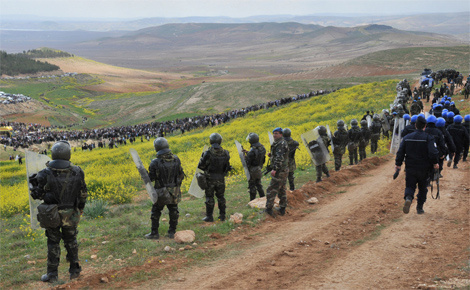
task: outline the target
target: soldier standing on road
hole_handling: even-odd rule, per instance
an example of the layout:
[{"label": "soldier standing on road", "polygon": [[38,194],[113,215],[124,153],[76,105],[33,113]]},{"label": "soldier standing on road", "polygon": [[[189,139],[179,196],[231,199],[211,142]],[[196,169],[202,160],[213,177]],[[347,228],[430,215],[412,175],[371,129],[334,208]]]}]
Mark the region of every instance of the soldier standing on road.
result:
[{"label": "soldier standing on road", "polygon": [[299,142],[296,141],[291,138],[291,131],[289,128],[285,128],[282,133],[283,137],[286,141],[288,145],[289,149],[289,155],[288,153],[289,163],[289,172],[288,176],[289,186],[291,191],[295,189],[294,180],[294,173],[296,169],[295,156],[296,150],[297,150],[299,146]]},{"label": "soldier standing on road", "polygon": [[404,137],[397,153],[395,163],[397,172],[401,170],[401,165],[405,159],[406,185],[404,196],[405,201],[403,211],[406,215],[408,213],[412,202],[417,184],[418,186],[417,205],[416,209],[418,214],[424,214],[423,206],[427,197],[427,191],[428,177],[431,169],[438,170],[439,168],[438,161],[439,153],[436,147],[435,141],[433,136],[424,132],[426,125],[426,119],[422,116],[418,116],[416,123],[416,131]]},{"label": "soldier standing on road", "polygon": [[[53,145],[51,151],[52,161],[46,163],[47,168],[28,178],[37,181],[36,185],[31,190],[31,198],[43,200],[45,205],[56,205],[58,210],[58,215],[53,218],[48,217],[44,219],[39,219],[41,226],[45,228],[46,232],[48,250],[47,261],[47,273],[40,278],[44,282],[55,282],[58,278],[58,269],[60,258],[60,241],[63,240],[67,253],[67,260],[70,264],[69,271],[70,275],[70,279],[78,278],[81,271],[78,258],[77,227],[88,196],[84,177],[84,173],[80,167],[74,165],[69,161],[71,156],[71,149],[70,144],[66,141],[59,141]],[[38,208],[39,215],[42,213]]]},{"label": "soldier standing on road", "polygon": [[361,120],[360,124],[361,124],[360,134],[359,145],[359,151],[360,161],[361,161],[366,158],[366,147],[368,146],[371,135],[371,131],[369,130],[368,125],[366,120]]},{"label": "soldier standing on road", "polygon": [[173,239],[177,227],[179,215],[178,204],[181,199],[181,193],[180,188],[185,175],[180,160],[177,155],[173,154],[166,139],[162,137],[160,137],[154,140],[154,147],[157,153],[157,158],[153,159],[149,166],[149,177],[151,181],[156,181],[154,186],[158,195],[158,200],[153,204],[151,212],[151,232],[144,236],[149,239],[159,239],[159,221],[163,210],[166,204],[169,212],[169,222],[168,237]]},{"label": "soldier standing on road", "polygon": [[377,152],[378,146],[378,141],[380,138],[380,133],[382,128],[382,124],[381,124],[379,115],[378,114],[374,114],[373,116],[373,120],[370,128],[369,128],[371,132],[371,153],[373,154]]},{"label": "soldier standing on road", "polygon": [[337,130],[334,134],[333,138],[334,150],[333,155],[334,153],[335,163],[335,171],[339,171],[341,167],[342,163],[342,157],[345,152],[347,144],[348,144],[348,131],[345,129],[343,120],[338,120],[337,123]]},{"label": "soldier standing on road", "polygon": [[250,173],[250,180],[248,181],[248,185],[250,196],[250,201],[256,198],[257,193],[258,191],[259,197],[264,197],[265,195],[261,182],[262,174],[262,168],[265,162],[266,156],[266,150],[264,146],[259,142],[259,136],[255,133],[251,133],[246,137],[252,148],[246,154],[245,158],[248,169]]},{"label": "soldier standing on road", "polygon": [[[323,163],[323,164],[315,166],[316,168],[316,178],[317,176],[316,182],[321,182],[322,180],[322,172],[325,173],[326,177],[329,178],[330,176],[329,171],[326,165],[326,163]],[[328,136],[326,127],[324,126],[320,126],[318,132],[321,138],[323,143],[328,151],[329,154],[329,152],[328,145],[329,147],[331,141]]]},{"label": "soldier standing on road", "polygon": [[273,217],[275,217],[273,210],[274,202],[276,195],[280,198],[279,206],[280,204],[279,214],[284,215],[287,204],[286,187],[286,183],[289,171],[289,148],[287,143],[282,134],[282,128],[278,127],[273,130],[274,143],[271,146],[271,152],[267,155],[270,157],[272,169],[270,173],[272,177],[269,187],[267,189],[267,193],[266,208],[265,212]]},{"label": "soldier standing on road", "polygon": [[206,215],[202,220],[206,222],[214,222],[213,213],[215,204],[214,195],[217,198],[219,210],[219,221],[225,221],[226,215],[226,202],[224,194],[225,190],[225,176],[232,168],[230,164],[230,156],[228,151],[223,149],[221,145],[222,141],[222,136],[217,133],[213,133],[209,136],[211,147],[203,153],[199,162],[198,168],[204,171],[207,179],[207,188],[205,189],[206,205]]},{"label": "soldier standing on road", "polygon": [[350,165],[357,164],[358,162],[358,148],[361,135],[357,120],[356,119],[352,119],[350,125],[351,123],[351,128],[348,132],[348,149],[350,161]]}]

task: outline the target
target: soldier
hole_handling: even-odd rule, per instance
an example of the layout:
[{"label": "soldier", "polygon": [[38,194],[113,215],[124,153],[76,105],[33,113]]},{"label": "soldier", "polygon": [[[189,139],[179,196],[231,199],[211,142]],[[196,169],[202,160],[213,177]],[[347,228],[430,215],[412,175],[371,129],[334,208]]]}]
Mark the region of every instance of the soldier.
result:
[{"label": "soldier", "polygon": [[203,153],[199,162],[198,168],[204,171],[207,179],[207,187],[205,190],[206,202],[205,200],[206,208],[206,215],[202,220],[206,222],[214,222],[213,213],[215,204],[214,197],[214,193],[218,201],[219,213],[219,221],[225,221],[226,215],[226,201],[224,196],[225,188],[225,177],[232,168],[230,164],[230,156],[228,151],[223,149],[221,145],[222,141],[222,136],[217,133],[213,133],[209,136],[211,147]]},{"label": "soldier", "polygon": [[[80,167],[74,165],[69,161],[71,156],[71,149],[70,144],[66,141],[59,141],[53,145],[51,151],[52,161],[46,163],[46,168],[29,177],[31,184],[34,184],[31,193],[32,198],[39,199],[45,202],[38,207],[38,218],[46,232],[48,250],[47,261],[47,273],[41,277],[41,281],[46,282],[55,282],[58,278],[58,269],[60,258],[60,241],[63,240],[67,253],[67,260],[70,264],[69,271],[71,280],[79,277],[81,270],[78,257],[77,228],[81,215],[83,212],[88,194],[83,171]],[[50,212],[49,210],[54,208],[58,214],[52,217],[46,215]],[[49,209],[42,213],[43,205]]]},{"label": "soldier", "polygon": [[357,120],[356,119],[352,119],[350,124],[351,128],[348,132],[348,148],[350,163],[349,165],[357,164],[358,162],[358,155],[357,148],[358,148],[361,135]]},{"label": "soldier", "polygon": [[271,151],[268,155],[270,159],[272,169],[270,173],[272,177],[269,187],[267,189],[267,193],[266,208],[265,212],[273,217],[275,217],[273,210],[274,202],[276,195],[280,198],[279,206],[280,204],[279,215],[285,215],[285,211],[287,204],[286,187],[286,183],[289,171],[289,148],[287,143],[282,134],[282,128],[278,127],[273,130],[274,143],[271,146]]},{"label": "soldier", "polygon": [[282,133],[283,137],[286,141],[288,145],[289,149],[289,156],[288,154],[289,162],[289,171],[288,178],[290,190],[294,190],[295,189],[294,180],[294,173],[296,169],[295,156],[296,151],[299,147],[299,143],[291,138],[291,131],[289,128],[285,128]]},{"label": "soldier", "polygon": [[435,141],[433,136],[425,133],[423,130],[426,126],[426,121],[423,116],[419,116],[416,122],[416,131],[404,137],[397,153],[395,163],[397,172],[401,171],[401,165],[405,159],[406,185],[404,196],[405,201],[403,211],[406,215],[408,213],[412,202],[417,185],[418,185],[419,191],[417,197],[417,205],[416,209],[418,214],[424,214],[423,206],[426,200],[427,194],[428,175],[431,168],[438,171],[438,156],[439,152],[436,148]]},{"label": "soldier", "polygon": [[383,119],[381,120],[383,128],[383,136],[389,139],[389,132],[392,127],[393,129],[393,123],[392,125],[393,118],[394,117],[390,116],[389,111],[385,109],[381,112],[383,112]]},{"label": "soldier", "polygon": [[411,115],[417,115],[421,112],[421,108],[418,103],[417,100],[413,100],[413,102],[410,108],[410,111]]},{"label": "soldier", "polygon": [[178,156],[173,154],[166,139],[162,137],[157,137],[154,142],[154,147],[157,154],[157,158],[153,159],[149,166],[149,177],[151,181],[156,181],[154,186],[158,195],[158,200],[153,204],[151,212],[151,232],[144,236],[148,239],[159,239],[159,234],[158,230],[159,226],[159,219],[166,204],[169,212],[169,227],[167,236],[172,239],[176,231],[179,215],[178,204],[181,199],[181,194],[180,187],[185,175]]},{"label": "soldier", "polygon": [[[453,123],[447,127],[447,130],[452,137],[456,148],[454,158],[454,164],[453,168],[456,169],[462,153],[464,150],[464,148],[468,148],[469,144],[469,135],[466,129],[462,126],[462,122],[463,118],[459,114],[453,118]],[[450,160],[447,164],[449,168],[453,160]]]},{"label": "soldier", "polygon": [[366,148],[369,144],[369,141],[371,136],[371,132],[369,128],[366,120],[361,120],[360,125],[361,125],[359,143],[359,153],[360,159],[361,161],[366,158]]},{"label": "soldier", "polygon": [[250,196],[250,201],[256,198],[257,191],[259,193],[259,197],[264,197],[265,195],[261,182],[262,174],[262,168],[265,161],[266,150],[264,146],[259,142],[259,136],[255,133],[249,133],[247,139],[251,145],[251,149],[246,154],[245,158],[248,169],[250,173],[250,180],[248,181],[248,185]]},{"label": "soldier", "polygon": [[338,129],[334,134],[333,138],[334,150],[333,155],[334,153],[335,163],[335,171],[339,171],[341,167],[342,163],[342,157],[345,152],[347,144],[348,144],[348,133],[345,128],[343,120],[338,120],[337,123],[337,129]]},{"label": "soldier", "polygon": [[378,146],[378,141],[380,138],[380,134],[382,126],[381,121],[380,123],[380,118],[378,114],[374,114],[373,116],[373,120],[370,128],[371,134],[371,153],[373,154],[377,152]]},{"label": "soldier", "polygon": [[[323,163],[323,164],[315,166],[316,168],[316,178],[317,176],[316,182],[321,182],[322,180],[322,172],[325,173],[326,177],[329,178],[330,176],[329,171],[326,165],[326,163]],[[328,145],[329,147],[331,141],[328,136],[326,127],[324,126],[320,126],[318,130],[318,132],[321,138],[324,145],[328,151],[329,154],[329,152]]]},{"label": "soldier", "polygon": [[424,109],[424,105],[422,101],[421,102],[421,98],[417,98],[419,99],[416,101],[420,109],[420,111],[421,113]]}]

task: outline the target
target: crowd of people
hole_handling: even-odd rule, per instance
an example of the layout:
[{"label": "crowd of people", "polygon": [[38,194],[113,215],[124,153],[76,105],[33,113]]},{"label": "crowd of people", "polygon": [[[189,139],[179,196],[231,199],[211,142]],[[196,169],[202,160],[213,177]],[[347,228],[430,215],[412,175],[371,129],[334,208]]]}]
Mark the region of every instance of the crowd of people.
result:
[{"label": "crowd of people", "polygon": [[276,100],[249,106],[241,109],[237,109],[217,114],[189,117],[166,121],[147,123],[129,126],[111,127],[94,129],[72,130],[62,126],[44,126],[40,124],[28,124],[8,121],[0,122],[0,126],[10,126],[13,128],[14,136],[0,136],[0,143],[16,148],[27,148],[34,144],[41,144],[44,142],[53,142],[61,140],[74,141],[85,141],[89,139],[101,142],[102,146],[112,148],[118,144],[133,142],[137,139],[147,139],[180,133],[182,134],[200,128],[213,127],[245,115],[250,112],[281,106],[293,102],[320,95],[328,94],[337,90],[317,90],[306,94],[302,94],[292,97],[287,97]]}]

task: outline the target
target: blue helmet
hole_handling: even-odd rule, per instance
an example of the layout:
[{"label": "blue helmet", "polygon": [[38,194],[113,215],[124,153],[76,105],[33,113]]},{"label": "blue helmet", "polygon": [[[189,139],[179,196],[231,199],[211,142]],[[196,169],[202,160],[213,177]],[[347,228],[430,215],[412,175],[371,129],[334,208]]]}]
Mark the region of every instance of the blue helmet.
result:
[{"label": "blue helmet", "polygon": [[450,105],[450,102],[449,101],[445,101],[445,105]]},{"label": "blue helmet", "polygon": [[436,126],[437,127],[445,127],[446,122],[444,118],[440,117],[438,119],[437,117]]},{"label": "blue helmet", "polygon": [[443,98],[440,102],[440,104],[444,104],[445,102],[445,100]]},{"label": "blue helmet", "polygon": [[453,100],[452,99],[450,96],[446,99],[449,101]]},{"label": "blue helmet", "polygon": [[419,114],[417,115],[419,116],[423,116],[421,117],[425,118],[425,114],[421,113]]},{"label": "blue helmet", "polygon": [[413,102],[417,102],[416,98],[414,101],[413,99]]},{"label": "blue helmet", "polygon": [[455,105],[455,103],[456,102],[452,101],[450,103],[451,107],[453,105]]},{"label": "blue helmet", "polygon": [[449,109],[443,109],[442,113],[446,112],[447,114],[448,110]]},{"label": "blue helmet", "polygon": [[450,119],[454,118],[455,114],[455,113],[451,111],[447,113],[447,118]]},{"label": "blue helmet", "polygon": [[445,118],[447,118],[448,114],[448,112],[447,111],[443,112],[445,111],[442,112],[442,117]]},{"label": "blue helmet", "polygon": [[418,116],[419,115],[413,115],[411,118],[410,122],[412,123],[416,123]]},{"label": "blue helmet", "polygon": [[418,97],[418,101],[419,100],[422,98]]},{"label": "blue helmet", "polygon": [[427,120],[426,118],[427,123],[436,123],[437,119],[434,115],[429,115],[431,116],[428,116]]},{"label": "blue helmet", "polygon": [[410,120],[410,118],[411,118],[409,114],[404,114],[403,117],[404,120]]},{"label": "blue helmet", "polygon": [[468,115],[465,115],[464,119],[466,122],[470,122],[470,114],[466,114]]},{"label": "blue helmet", "polygon": [[437,103],[435,103],[432,105],[432,109],[435,109],[437,107]]},{"label": "blue helmet", "polygon": [[459,123],[461,123],[463,119],[461,115],[456,115],[453,120],[454,122],[455,123],[461,124]]}]

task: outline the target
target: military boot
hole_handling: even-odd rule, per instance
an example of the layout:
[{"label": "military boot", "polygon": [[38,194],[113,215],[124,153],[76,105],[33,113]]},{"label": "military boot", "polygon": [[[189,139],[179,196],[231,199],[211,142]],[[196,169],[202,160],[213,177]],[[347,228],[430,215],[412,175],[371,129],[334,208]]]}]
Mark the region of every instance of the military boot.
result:
[{"label": "military boot", "polygon": [[225,221],[226,217],[226,206],[224,205],[220,205],[219,203],[219,215],[218,219],[221,221]]},{"label": "military boot", "polygon": [[276,217],[275,213],[274,213],[272,208],[266,208],[264,211],[264,213],[268,214],[272,217],[274,218]]},{"label": "military boot", "polygon": [[330,176],[329,172],[328,170],[325,174],[328,179]]},{"label": "military boot", "polygon": [[354,165],[353,160],[354,160],[353,156],[350,156],[349,158],[350,160],[350,164],[348,165]]},{"label": "military boot", "polygon": [[168,238],[173,239],[174,239],[174,236],[176,232],[176,229],[174,229],[170,228],[168,231],[167,236]]},{"label": "military boot", "polygon": [[214,207],[206,204],[206,215],[203,219],[203,221],[208,222],[212,222],[214,221],[213,217],[213,213]]},{"label": "military boot", "polygon": [[81,272],[81,268],[78,263],[72,263],[71,262],[69,271],[70,275],[70,280],[75,279],[79,277]]},{"label": "military boot", "polygon": [[412,201],[412,197],[408,196],[406,196],[405,203],[404,202],[403,212],[406,214],[410,213],[409,212]]},{"label": "military boot", "polygon": [[417,210],[417,214],[423,214],[425,213],[423,209],[423,204],[418,204],[416,208]]},{"label": "military boot", "polygon": [[286,208],[284,207],[280,207],[278,211],[281,216],[284,216],[286,212]]},{"label": "military boot", "polygon": [[152,219],[151,221],[152,221],[151,233],[145,235],[146,238],[149,239],[159,239],[159,235],[158,231],[159,225],[159,220]]},{"label": "military boot", "polygon": [[322,178],[321,177],[317,177],[316,181],[317,182],[315,183],[322,182]]},{"label": "military boot", "polygon": [[41,280],[43,282],[47,282],[52,283],[57,282],[58,278],[58,272],[56,271],[54,272],[49,272],[46,274],[42,275]]}]

